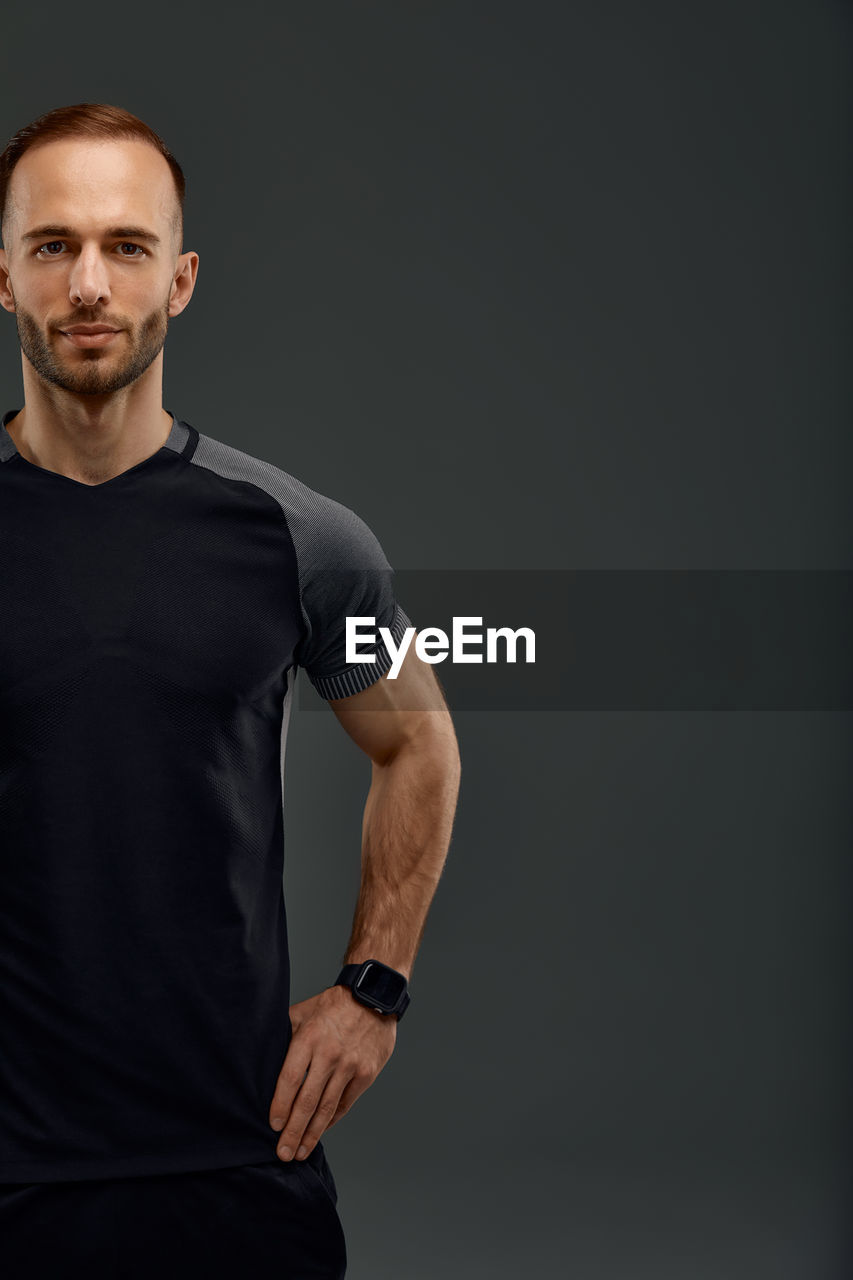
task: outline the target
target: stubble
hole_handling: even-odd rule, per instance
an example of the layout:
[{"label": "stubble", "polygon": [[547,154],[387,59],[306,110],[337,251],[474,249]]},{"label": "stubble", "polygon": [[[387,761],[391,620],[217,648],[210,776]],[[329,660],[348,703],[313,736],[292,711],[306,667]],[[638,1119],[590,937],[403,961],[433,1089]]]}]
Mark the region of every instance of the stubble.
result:
[{"label": "stubble", "polygon": [[[58,334],[52,342],[31,314],[16,305],[15,316],[21,348],[38,375],[51,384],[78,395],[103,395],[118,391],[135,381],[148,369],[164,346],[168,325],[168,300],[137,326],[123,326],[126,334],[117,341],[127,341],[129,349],[123,359],[117,362],[102,348],[85,349],[78,352],[82,359],[70,364],[57,353],[55,344],[65,340]],[[99,317],[80,318],[79,323],[99,323]]]}]

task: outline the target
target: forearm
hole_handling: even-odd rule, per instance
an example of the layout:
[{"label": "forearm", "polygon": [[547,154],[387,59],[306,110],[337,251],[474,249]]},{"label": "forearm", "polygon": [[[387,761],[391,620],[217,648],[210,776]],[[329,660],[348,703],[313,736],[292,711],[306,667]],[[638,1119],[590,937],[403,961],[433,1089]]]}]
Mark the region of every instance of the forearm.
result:
[{"label": "forearm", "polygon": [[446,860],[459,786],[460,768],[456,740],[449,717],[428,713],[434,722],[429,729],[416,735],[384,763],[374,763],[371,784],[365,806],[362,835],[361,882],[350,941],[343,962],[356,963],[374,957],[409,977],[425,926],[427,914]]},{"label": "forearm", "polygon": [[[332,702],[338,719],[371,759],[373,771],[363,819],[361,882],[351,937],[343,963],[375,959],[410,977],[428,911],[445,862],[458,792],[460,767],[453,725],[430,667],[406,659],[400,681],[380,679],[362,693]],[[282,1133],[277,1151],[281,1159],[303,1158],[330,1124],[335,1124],[376,1077],[395,1048],[397,1019],[364,1007],[337,984],[290,1008],[292,1035],[270,1108],[270,1124]]]}]

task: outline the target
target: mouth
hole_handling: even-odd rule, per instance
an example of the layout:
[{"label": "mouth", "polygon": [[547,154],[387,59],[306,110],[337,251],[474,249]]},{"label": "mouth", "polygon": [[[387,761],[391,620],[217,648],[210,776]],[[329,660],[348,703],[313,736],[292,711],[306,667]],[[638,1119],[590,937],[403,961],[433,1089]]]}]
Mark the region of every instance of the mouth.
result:
[{"label": "mouth", "polygon": [[59,331],[70,343],[78,347],[98,347],[105,346],[115,338],[121,331],[106,325],[76,325]]}]

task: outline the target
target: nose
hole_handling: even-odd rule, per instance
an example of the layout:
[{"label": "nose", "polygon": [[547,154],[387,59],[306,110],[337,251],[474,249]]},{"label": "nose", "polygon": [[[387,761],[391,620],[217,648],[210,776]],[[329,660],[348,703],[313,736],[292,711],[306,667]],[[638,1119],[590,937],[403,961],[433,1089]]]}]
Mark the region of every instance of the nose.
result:
[{"label": "nose", "polygon": [[102,258],[99,246],[92,245],[83,247],[72,268],[69,285],[69,294],[71,302],[75,304],[90,307],[100,302],[109,303],[110,295],[108,273]]}]

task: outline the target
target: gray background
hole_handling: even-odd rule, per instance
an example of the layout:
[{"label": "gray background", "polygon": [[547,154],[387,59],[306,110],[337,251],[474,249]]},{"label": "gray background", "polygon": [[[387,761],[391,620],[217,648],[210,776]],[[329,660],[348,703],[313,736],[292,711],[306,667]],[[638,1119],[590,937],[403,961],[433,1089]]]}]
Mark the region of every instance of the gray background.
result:
[{"label": "gray background", "polygon": [[[4,14],[0,130],[4,137],[49,107],[86,99],[118,102],[143,116],[168,142],[188,172],[187,244],[202,255],[197,295],[168,338],[165,403],[203,431],[277,464],[361,512],[399,569],[846,569],[850,567],[850,8],[816,0],[550,4],[390,3],[70,6],[49,2]],[[849,712],[511,711],[458,712],[465,777],[456,834],[413,979],[413,1004],[384,1075],[326,1140],[349,1242],[351,1280],[469,1280],[516,1276],[675,1280],[840,1277],[849,1086]],[[369,769],[329,714],[296,713],[289,746],[287,877],[295,1000],[330,982],[347,936],[357,882],[359,817]],[[6,408],[20,404],[20,371],[10,316],[0,369]]]}]

